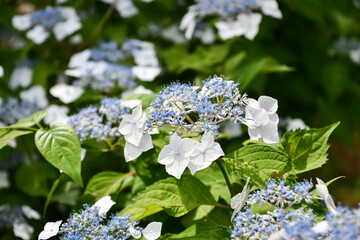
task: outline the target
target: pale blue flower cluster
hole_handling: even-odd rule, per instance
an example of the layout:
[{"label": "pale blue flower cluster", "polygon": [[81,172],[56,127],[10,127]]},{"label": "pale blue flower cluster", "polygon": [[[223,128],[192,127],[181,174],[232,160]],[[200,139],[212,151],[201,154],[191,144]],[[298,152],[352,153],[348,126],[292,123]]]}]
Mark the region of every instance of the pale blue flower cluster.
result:
[{"label": "pale blue flower cluster", "polygon": [[[311,209],[307,210],[300,206],[303,202],[311,203],[314,197],[309,191],[313,186],[311,182],[305,181],[296,185],[286,186],[284,180],[274,180],[274,179],[267,182],[265,188],[256,191],[250,194],[243,208],[235,217],[233,223],[233,227],[231,230],[231,235],[232,239],[244,238],[251,239],[266,239],[272,234],[280,230],[284,226],[289,226],[288,230],[292,235],[301,234],[300,230],[309,222],[313,223],[315,218]],[[262,207],[269,207],[273,210],[261,214],[253,211],[255,205]]]},{"label": "pale blue flower cluster", "polygon": [[78,113],[70,117],[69,123],[79,137],[81,142],[87,139],[92,138],[98,139],[96,141],[106,140],[107,137],[119,137],[120,135],[117,129],[120,123],[121,116],[129,113],[130,109],[123,106],[121,100],[116,98],[105,98],[100,102],[101,106],[99,108],[91,106],[83,109]]},{"label": "pale blue flower cluster", "polygon": [[224,18],[226,18],[242,12],[250,12],[251,8],[255,8],[257,5],[255,0],[197,0],[195,5],[191,7],[201,16],[212,15],[218,15]]},{"label": "pale blue flower cluster", "polygon": [[91,49],[91,58],[95,61],[101,61],[101,60],[114,63],[124,59],[124,55],[123,51],[119,48],[117,43],[115,41],[111,41],[109,42],[101,42],[99,46]]},{"label": "pale blue flower cluster", "polygon": [[357,209],[353,209],[346,207],[340,206],[336,208],[336,214],[328,214],[326,217],[329,226],[330,232],[326,239],[334,240],[337,239],[349,240],[352,239],[360,239],[360,203]]},{"label": "pale blue flower cluster", "polygon": [[[87,49],[72,56],[69,65],[70,69],[65,72],[66,74],[77,78],[73,83],[74,86],[86,87],[88,86],[95,90],[110,91],[117,87],[124,89],[134,88],[137,84],[135,80],[137,78],[144,81],[152,81],[160,72],[159,64],[153,44],[146,42],[133,39],[128,39],[120,47],[115,41],[103,42],[97,47],[91,49]],[[136,65],[127,63],[131,62],[130,57],[133,57]]]},{"label": "pale blue flower cluster", "polygon": [[238,123],[243,120],[244,114],[243,110],[245,106],[244,103],[246,96],[241,96],[237,87],[239,85],[232,81],[215,76],[203,81],[204,85],[199,92],[199,87],[189,84],[173,83],[158,94],[148,109],[147,128],[155,128],[167,124],[177,129],[178,133],[182,130],[195,133],[210,132],[217,137],[218,134],[219,123],[228,120],[233,120]]},{"label": "pale blue flower cluster", "polygon": [[26,222],[24,216],[24,215],[20,206],[16,206],[12,207],[8,204],[5,204],[0,206],[0,229],[6,228],[6,227],[14,225],[15,223],[19,224],[20,223]]},{"label": "pale blue flower cluster", "polygon": [[47,30],[49,30],[55,26],[56,24],[62,20],[61,17],[61,13],[60,8],[51,8],[49,7],[44,9],[35,11],[31,13],[31,25],[40,25]]},{"label": "pale blue flower cluster", "polygon": [[5,125],[11,125],[15,123],[19,120],[29,116],[34,113],[42,109],[37,102],[33,102],[12,97],[8,97],[1,105],[0,103],[0,123],[4,124]]},{"label": "pale blue flower cluster", "polygon": [[335,43],[334,49],[334,53],[344,55],[348,55],[352,61],[353,62],[357,64],[360,64],[360,41],[358,41],[354,39],[350,39],[340,38]]},{"label": "pale blue flower cluster", "polygon": [[110,219],[107,219],[106,212],[101,214],[100,207],[96,206],[91,206],[87,204],[84,204],[84,208],[78,213],[73,213],[66,223],[62,224],[59,233],[61,235],[60,239],[65,240],[78,240],[82,239],[103,240],[123,240],[127,239],[131,237],[130,229],[134,229],[142,232],[142,228],[138,227],[138,223],[131,219],[131,215],[124,215],[114,214],[110,216]]}]

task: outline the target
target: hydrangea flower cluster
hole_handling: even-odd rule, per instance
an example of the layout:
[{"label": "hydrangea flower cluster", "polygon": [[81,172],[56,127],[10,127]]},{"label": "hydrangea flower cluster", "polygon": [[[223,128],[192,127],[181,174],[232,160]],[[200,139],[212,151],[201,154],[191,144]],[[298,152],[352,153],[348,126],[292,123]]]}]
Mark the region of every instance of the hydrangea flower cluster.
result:
[{"label": "hydrangea flower cluster", "polygon": [[50,30],[55,34],[55,38],[59,41],[70,35],[81,28],[82,26],[80,22],[80,19],[74,9],[70,7],[53,7],[49,6],[44,9],[32,12],[33,13],[22,15],[17,15],[13,17],[12,22],[14,27],[21,31],[32,29],[27,32],[26,36],[30,39],[37,44],[43,43],[46,39],[50,37]]},{"label": "hydrangea flower cluster", "polygon": [[96,141],[106,140],[107,137],[119,137],[120,135],[117,129],[122,115],[128,113],[129,109],[125,107],[120,99],[114,98],[105,98],[100,101],[101,106],[99,108],[91,106],[83,109],[78,113],[70,117],[69,122],[70,126],[74,129],[76,133],[79,137],[81,142],[87,139],[94,138],[98,140]]},{"label": "hydrangea flower cluster", "polygon": [[207,132],[211,132],[214,136],[218,135],[218,123],[228,120],[233,120],[237,122],[243,121],[246,96],[240,94],[236,83],[227,79],[215,76],[204,81],[204,85],[200,92],[198,87],[187,84],[173,83],[158,94],[147,110],[148,111],[147,128],[159,127],[166,124],[177,129],[178,134],[182,134],[181,130],[198,133]]},{"label": "hydrangea flower cluster", "polygon": [[4,101],[0,100],[0,123],[6,125],[10,125],[15,123],[19,120],[23,118],[27,117],[34,113],[47,107],[48,103],[46,96],[45,90],[40,86],[36,85],[27,90],[22,91],[20,94],[20,99],[9,97]]},{"label": "hydrangea flower cluster", "polygon": [[347,207],[339,206],[336,209],[336,214],[327,214],[326,218],[326,222],[328,226],[327,228],[330,232],[326,239],[334,240],[337,239],[358,239],[360,235],[360,204],[357,209],[352,209]]},{"label": "hydrangea flower cluster", "polygon": [[115,214],[111,215],[109,220],[105,220],[107,219],[106,213],[100,213],[100,207],[96,206],[91,207],[90,205],[84,203],[84,208],[79,213],[75,213],[68,219],[66,223],[62,224],[59,234],[62,235],[60,239],[66,240],[67,239],[119,239],[123,240],[127,239],[131,237],[130,230],[132,228],[136,230],[143,230],[138,227],[138,223],[131,219],[130,215],[126,215],[122,216]]},{"label": "hydrangea flower cluster", "polygon": [[220,37],[224,40],[234,37],[243,35],[247,38],[251,40],[257,35],[262,17],[262,15],[258,13],[253,13],[252,10],[260,9],[265,14],[277,18],[282,18],[282,15],[278,7],[276,0],[196,0],[196,4],[189,7],[188,11],[183,18],[180,25],[180,29],[185,30],[185,35],[187,39],[191,38],[196,27],[196,24],[208,15],[215,15],[219,16],[221,20],[216,22],[215,25],[219,32]]},{"label": "hydrangea flower cluster", "polygon": [[43,231],[39,235],[39,239],[47,239],[58,234],[62,236],[59,238],[63,240],[82,239],[88,239],[101,240],[105,239],[110,240],[116,239],[125,240],[131,237],[140,238],[142,234],[147,240],[155,240],[160,236],[162,224],[158,222],[151,222],[144,230],[138,226],[139,222],[132,220],[130,215],[121,215],[118,213],[111,215],[109,220],[107,217],[107,213],[111,207],[116,203],[111,200],[110,196],[105,196],[99,200],[92,206],[84,204],[83,209],[78,213],[74,212],[66,222],[61,225],[61,221],[46,223]]},{"label": "hydrangea flower cluster", "polygon": [[[95,90],[109,91],[115,87],[119,87],[124,89],[133,88],[136,86],[135,78],[145,81],[152,81],[160,72],[159,64],[153,44],[133,39],[130,39],[125,41],[120,48],[116,42],[102,42],[98,48],[87,49],[72,56],[69,63],[70,69],[66,70],[65,73],[70,76],[78,78],[73,84],[82,88],[88,86]],[[134,66],[127,66],[122,63],[126,58],[131,56],[134,57],[134,62],[138,65]]]},{"label": "hydrangea flower cluster", "polygon": [[[129,18],[137,14],[138,13],[138,9],[137,8],[134,4],[132,0],[117,0],[116,3],[115,7],[116,9],[123,18]],[[99,0],[105,3],[112,4],[115,2],[112,0]],[[144,2],[151,2],[154,0],[141,0]]]},{"label": "hydrangea flower cluster", "polygon": [[352,61],[353,63],[360,64],[360,42],[354,39],[350,39],[340,38],[335,43],[334,49],[334,53],[344,55],[348,55]]},{"label": "hydrangea flower cluster", "polygon": [[[250,194],[248,198],[242,197],[241,199],[244,206],[241,211],[237,207],[237,212],[233,221],[234,225],[231,231],[231,235],[232,239],[237,239],[245,237],[251,239],[267,239],[271,234],[279,231],[284,226],[293,226],[293,224],[303,227],[305,223],[314,221],[315,217],[311,209],[307,210],[301,207],[301,202],[311,203],[314,197],[310,192],[313,185],[311,182],[305,181],[296,185],[286,186],[284,180],[274,180],[274,179],[267,182],[265,188],[256,191]],[[260,207],[266,204],[272,208],[272,211],[268,211],[264,214],[254,213],[252,208],[256,205],[254,204],[259,204]],[[247,185],[243,188],[247,190]]]},{"label": "hydrangea flower cluster", "polygon": [[41,218],[39,213],[34,210],[30,207],[26,205],[22,206],[16,206],[12,207],[8,204],[0,205],[0,229],[2,229],[11,226],[13,227],[13,231],[15,236],[23,239],[24,240],[30,240],[34,231],[33,227],[27,223],[26,219],[34,219],[38,220]]}]

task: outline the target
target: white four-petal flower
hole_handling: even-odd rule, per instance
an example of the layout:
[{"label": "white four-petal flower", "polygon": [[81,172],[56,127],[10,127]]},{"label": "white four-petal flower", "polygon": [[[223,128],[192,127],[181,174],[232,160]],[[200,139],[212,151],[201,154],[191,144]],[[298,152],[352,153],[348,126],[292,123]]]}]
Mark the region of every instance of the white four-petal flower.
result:
[{"label": "white four-petal flower", "polygon": [[261,140],[266,143],[272,144],[276,144],[279,140],[278,130],[277,126],[279,121],[279,117],[276,113],[278,106],[277,100],[273,98],[266,96],[260,96],[257,102],[255,99],[249,98],[245,110],[245,120],[244,124],[248,126],[248,132],[251,140]]},{"label": "white four-petal flower", "polygon": [[49,238],[54,236],[57,235],[60,226],[62,222],[60,219],[59,221],[53,222],[47,222],[45,226],[44,225],[44,230],[39,234],[38,239],[38,240],[43,239],[49,239]]},{"label": "white four-petal flower", "polygon": [[173,134],[170,139],[170,144],[165,146],[159,153],[158,162],[161,164],[166,165],[166,171],[171,175],[179,179],[184,171],[188,165],[190,161],[190,157],[196,146],[198,142],[188,138],[181,138],[175,134]]},{"label": "white four-petal flower", "polygon": [[224,156],[224,152],[221,148],[220,144],[214,141],[214,137],[211,133],[207,133],[202,136],[202,138],[201,143],[196,144],[196,146],[190,157],[190,161],[188,165],[189,171],[190,169],[191,174],[195,174],[195,172],[206,168],[211,165],[211,163],[221,156]]},{"label": "white four-petal flower", "polygon": [[64,84],[66,83],[59,83],[51,88],[50,90],[50,94],[55,97],[59,98],[63,103],[67,104],[72,102],[79,98],[83,93],[84,91],[85,90],[81,87],[75,86]]},{"label": "white four-petal flower", "polygon": [[109,210],[115,203],[116,202],[112,201],[110,196],[104,196],[104,197],[97,201],[93,206],[94,207],[99,207],[99,215],[101,215],[106,214]]},{"label": "white four-petal flower", "polygon": [[140,105],[134,109],[132,113],[132,115],[124,115],[119,127],[119,132],[123,135],[124,135],[126,141],[136,146],[139,146],[141,140],[144,134],[144,127],[146,118],[146,114],[142,112],[142,106]]}]

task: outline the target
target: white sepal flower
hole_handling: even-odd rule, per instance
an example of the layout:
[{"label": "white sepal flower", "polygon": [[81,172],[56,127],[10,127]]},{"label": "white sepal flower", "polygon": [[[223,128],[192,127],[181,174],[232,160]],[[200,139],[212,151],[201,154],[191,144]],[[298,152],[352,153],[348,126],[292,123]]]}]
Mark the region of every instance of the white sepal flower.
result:
[{"label": "white sepal flower", "polygon": [[266,15],[271,16],[275,18],[281,19],[282,18],[282,14],[280,10],[279,9],[278,4],[276,0],[256,0],[257,5],[259,6],[262,12]]},{"label": "white sepal flower", "polygon": [[146,114],[142,112],[142,106],[140,105],[132,111],[132,115],[124,115],[119,127],[119,132],[123,135],[124,135],[126,141],[136,146],[139,146],[142,136],[143,138],[144,131],[144,127],[146,118]]},{"label": "white sepal flower", "polygon": [[0,64],[0,78],[4,76],[4,70],[2,66]]},{"label": "white sepal flower", "polygon": [[191,39],[192,36],[195,29],[196,23],[196,15],[195,11],[191,10],[189,10],[183,17],[180,24],[180,30],[185,30],[185,38],[187,39]]},{"label": "white sepal flower", "polygon": [[253,13],[249,14],[245,13],[242,13],[238,15],[236,20],[220,21],[216,22],[215,25],[218,30],[220,37],[224,40],[243,35],[250,40],[253,40],[257,34],[259,30],[259,25],[262,19],[262,15],[257,13]]},{"label": "white sepal flower", "polygon": [[29,225],[25,222],[21,222],[19,223],[15,222],[13,225],[13,231],[15,236],[23,239],[24,240],[30,240],[33,232],[35,232],[34,231],[33,227]]},{"label": "white sepal flower", "polygon": [[24,31],[30,28],[31,26],[31,14],[27,14],[23,15],[15,15],[12,19],[12,23],[13,25],[17,30]]},{"label": "white sepal flower", "polygon": [[[138,9],[135,6],[131,0],[121,0],[117,2],[116,9],[122,17],[127,18],[129,18],[137,14],[138,13]],[[111,2],[112,4],[112,1]]]},{"label": "white sepal flower", "polygon": [[99,207],[99,215],[101,215],[106,214],[109,210],[115,203],[116,202],[112,201],[110,196],[104,196],[104,197],[97,201],[93,206],[94,207]]},{"label": "white sepal flower", "polygon": [[321,199],[325,201],[325,204],[331,214],[336,214],[336,207],[332,198],[328,191],[328,189],[326,185],[321,179],[317,178],[316,179],[318,184],[315,185],[316,187],[317,192],[320,198]]},{"label": "white sepal flower", "polygon": [[69,111],[69,108],[65,106],[56,105],[52,104],[53,105],[49,105],[45,110],[49,113],[45,116],[44,121],[45,123],[49,125],[52,125],[56,123],[63,123],[67,124],[69,120],[69,118],[67,115]]},{"label": "white sepal flower", "polygon": [[60,219],[59,221],[53,222],[47,222],[45,226],[44,225],[44,230],[39,234],[38,239],[38,240],[43,239],[49,239],[49,238],[54,236],[57,235],[60,226],[62,222]]},{"label": "white sepal flower", "polygon": [[246,121],[243,123],[248,126],[248,132],[251,140],[261,140],[266,143],[272,144],[276,144],[279,140],[278,130],[277,126],[279,121],[278,115],[276,113],[278,106],[277,100],[273,98],[266,96],[262,96],[257,100],[249,98],[245,110],[245,115]]},{"label": "white sepal flower", "polygon": [[328,232],[330,229],[330,227],[327,221],[321,221],[311,228],[315,233],[323,233],[321,234]]},{"label": "white sepal flower", "polygon": [[125,144],[124,153],[125,161],[128,162],[133,160],[139,157],[142,153],[143,152],[145,152],[153,148],[152,139],[150,135],[148,134],[144,134],[141,138],[141,140],[139,146],[136,146],[127,141]]},{"label": "white sepal flower", "polygon": [[141,231],[136,229],[131,225],[130,224],[129,230],[130,234],[133,238],[138,239],[141,237]]},{"label": "white sepal flower", "polygon": [[36,104],[40,108],[45,108],[48,104],[48,100],[46,97],[46,93],[43,87],[39,85],[35,85],[27,90],[21,92],[20,95],[21,100],[30,102]]},{"label": "white sepal flower", "polygon": [[22,211],[27,218],[32,219],[37,219],[37,220],[41,219],[41,218],[40,214],[29,206],[27,205],[25,205],[21,207]]},{"label": "white sepal flower", "polygon": [[60,9],[61,15],[61,16],[64,20],[57,23],[55,25],[53,29],[54,34],[56,39],[59,41],[63,40],[66,37],[70,35],[81,28],[82,26],[80,22],[80,20],[76,13],[75,9],[74,9],[70,7],[63,7]]},{"label": "white sepal flower", "polygon": [[43,43],[50,35],[50,33],[46,31],[44,27],[40,25],[36,25],[33,29],[30,30],[26,33],[26,37],[32,40],[34,43],[39,44]]},{"label": "white sepal flower", "polygon": [[160,237],[161,233],[162,223],[160,222],[152,222],[148,224],[142,232],[143,236],[148,240],[154,240]]},{"label": "white sepal flower", "polygon": [[181,139],[180,137],[175,134],[173,134],[170,139],[170,144],[165,146],[159,153],[158,162],[161,164],[166,165],[166,171],[171,175],[179,179],[184,171],[188,165],[190,161],[190,157],[196,146],[198,142],[188,138]]},{"label": "white sepal flower", "polygon": [[157,67],[148,67],[140,66],[136,66],[132,68],[133,74],[138,78],[143,81],[153,81],[155,77],[159,75],[161,71],[161,68]]},{"label": "white sepal flower", "polygon": [[17,67],[12,71],[9,82],[9,88],[13,90],[20,86],[24,88],[29,86],[31,84],[32,80],[33,73],[33,69],[28,66],[20,66],[22,67]]},{"label": "white sepal flower", "polygon": [[71,68],[82,67],[87,63],[91,56],[91,51],[90,49],[86,49],[86,50],[79,52],[71,56],[73,57],[70,58],[69,65],[67,65]]},{"label": "white sepal flower", "polygon": [[64,83],[59,83],[51,88],[50,90],[50,94],[55,97],[59,98],[63,103],[67,104],[72,102],[79,98],[83,93],[84,91],[84,89],[80,87],[76,86],[68,85]]},{"label": "white sepal flower", "polygon": [[214,137],[211,133],[207,133],[202,136],[202,138],[201,143],[197,143],[195,148],[190,157],[190,161],[188,165],[189,171],[190,169],[191,174],[195,175],[195,172],[206,168],[211,165],[211,163],[220,157],[225,155],[222,149],[221,148],[220,144],[214,141]]},{"label": "white sepal flower", "polygon": [[241,193],[239,193],[233,197],[231,199],[231,208],[235,210],[234,211],[231,217],[231,222],[233,219],[236,215],[241,209],[244,205],[248,198],[249,193],[250,189],[248,186],[248,185],[250,178],[249,176],[247,179],[247,181]]}]

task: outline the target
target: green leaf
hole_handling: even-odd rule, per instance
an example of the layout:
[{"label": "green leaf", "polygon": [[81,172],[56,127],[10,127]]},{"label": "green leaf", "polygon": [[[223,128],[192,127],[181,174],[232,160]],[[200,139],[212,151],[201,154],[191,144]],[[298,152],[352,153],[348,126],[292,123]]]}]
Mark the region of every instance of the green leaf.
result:
[{"label": "green leaf", "polygon": [[237,69],[232,75],[232,79],[239,80],[238,82],[240,82],[239,88],[240,92],[243,92],[246,88],[260,71],[264,65],[266,61],[266,58],[264,58],[259,60],[242,66]]},{"label": "green leaf", "polygon": [[333,131],[339,124],[339,122],[333,124],[323,128],[319,129],[298,129],[294,131],[290,131],[285,133],[280,142],[275,146],[280,150],[288,154],[293,163],[295,167],[295,171],[297,174],[321,167],[327,160],[327,151],[329,147],[327,143],[328,139],[330,135]]},{"label": "green leaf", "polygon": [[131,172],[126,174],[110,171],[105,171],[97,174],[91,178],[87,186],[84,194],[86,195],[88,194],[94,196],[98,200],[103,197],[114,193],[117,194],[122,190],[133,183],[133,174],[136,172]]},{"label": "green leaf", "polygon": [[230,74],[234,72],[235,70],[244,59],[246,56],[246,52],[244,51],[242,51],[230,57],[225,63],[224,68],[224,73],[226,74]]},{"label": "green leaf", "polygon": [[31,133],[33,133],[33,131],[21,130],[17,130],[7,129],[1,128],[0,131],[0,149],[2,149],[8,142],[14,138]]},{"label": "green leaf", "polygon": [[179,217],[184,215],[193,209],[201,205],[211,205],[217,203],[205,185],[200,181],[194,177],[190,176],[184,176],[179,180],[172,177],[161,180],[147,187],[136,195],[130,204],[122,210],[122,213],[127,213],[137,220],[153,214],[163,210],[171,216]]},{"label": "green leaf", "polygon": [[2,129],[12,129],[27,128],[32,126],[38,123],[48,114],[47,111],[39,111],[26,118],[22,119],[18,121],[14,124],[9,126],[3,127],[0,128]]},{"label": "green leaf", "polygon": [[63,171],[67,174],[77,183],[82,187],[81,170],[81,148],[79,140],[73,129],[69,126],[62,123],[58,123],[51,126],[49,130],[41,129],[38,130],[35,135],[35,143],[38,149],[47,161],[57,168]]},{"label": "green leaf", "polygon": [[227,155],[223,158],[225,162],[227,169],[232,173],[238,177],[242,179],[247,179],[245,178],[250,177],[253,183],[260,187],[265,185],[265,182],[270,178],[279,177],[285,174],[292,174],[293,170],[293,166],[291,160],[285,153],[269,145],[265,144],[252,144],[247,146],[243,147],[236,151]]},{"label": "green leaf", "polygon": [[187,240],[214,240],[225,239],[229,239],[229,229],[221,226],[210,229],[206,231],[199,231],[197,223],[189,227],[182,232],[178,234],[167,234],[163,236],[162,236],[158,239],[161,240],[183,239]]},{"label": "green leaf", "polygon": [[51,165],[44,161],[40,161],[27,165],[22,165],[16,172],[15,176],[15,180],[17,187],[26,193],[32,196],[47,196],[50,189],[49,185],[48,180],[52,180],[56,178],[59,172],[51,166]]}]

